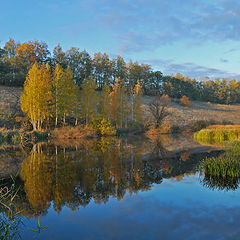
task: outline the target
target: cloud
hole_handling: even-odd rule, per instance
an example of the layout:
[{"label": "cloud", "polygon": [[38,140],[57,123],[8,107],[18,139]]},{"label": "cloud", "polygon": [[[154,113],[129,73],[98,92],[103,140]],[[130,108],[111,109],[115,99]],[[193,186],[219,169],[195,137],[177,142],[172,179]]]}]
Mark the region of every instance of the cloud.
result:
[{"label": "cloud", "polygon": [[200,44],[204,41],[224,41],[231,40],[238,41],[240,38],[240,2],[236,0],[204,0],[200,1],[194,0],[186,0],[188,1],[176,0],[167,1],[151,0],[147,1],[139,0],[134,1],[122,0],[111,1],[107,0],[101,1],[92,0],[85,4],[88,10],[94,11],[98,27],[112,31],[113,35],[120,43],[119,52],[137,52],[140,50],[150,50],[155,49],[164,44],[170,44],[181,40],[188,41],[195,44]]},{"label": "cloud", "polygon": [[236,52],[240,50],[240,48],[233,48],[229,49],[229,50],[224,52],[224,54],[228,54],[234,52]]},{"label": "cloud", "polygon": [[[168,75],[179,73],[183,74],[184,76],[188,76],[199,80],[204,78],[207,76],[212,79],[219,78],[224,78],[240,80],[240,75],[238,74],[225,71],[219,69],[202,66],[195,64],[191,62],[179,63],[175,63],[174,60],[170,59],[147,59],[139,61],[146,64],[150,64],[154,69],[155,70],[159,70],[165,74],[170,74]],[[228,60],[222,59],[226,62]]]},{"label": "cloud", "polygon": [[229,60],[221,58],[220,57],[220,61],[223,63],[228,63],[229,61]]},{"label": "cloud", "polygon": [[175,74],[179,72],[180,73],[186,76],[188,76],[197,79],[201,79],[207,76],[213,79],[218,78],[224,78],[235,79],[240,80],[240,75],[238,74],[232,73],[225,71],[219,69],[206,67],[197,65],[193,63],[185,63],[181,64],[169,64],[163,71],[163,73],[168,74]]}]

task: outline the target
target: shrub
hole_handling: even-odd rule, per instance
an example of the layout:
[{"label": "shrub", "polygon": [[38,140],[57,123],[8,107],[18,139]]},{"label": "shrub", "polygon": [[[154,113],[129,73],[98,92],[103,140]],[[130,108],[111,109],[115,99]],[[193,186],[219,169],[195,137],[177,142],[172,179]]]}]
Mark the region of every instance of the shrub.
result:
[{"label": "shrub", "polygon": [[19,143],[20,141],[20,135],[19,131],[15,130],[0,129],[0,143]]},{"label": "shrub", "polygon": [[180,133],[181,133],[182,130],[180,126],[176,125],[173,125],[171,128],[171,133],[175,134]]},{"label": "shrub", "polygon": [[193,131],[199,131],[204,128],[206,128],[209,124],[209,122],[203,120],[199,120],[193,123]]},{"label": "shrub", "polygon": [[94,119],[90,124],[98,135],[101,136],[111,136],[116,135],[116,131],[114,127],[112,125],[110,121],[105,119],[106,118],[97,118],[99,119]]},{"label": "shrub", "polygon": [[160,126],[159,128],[151,127],[148,131],[147,130],[145,135],[148,137],[155,136],[153,135],[157,136],[159,135],[172,133],[172,129],[171,126],[167,125],[162,125],[164,126]]},{"label": "shrub", "polygon": [[78,139],[90,137],[96,137],[96,133],[92,126],[86,125],[79,125],[75,127],[69,127],[71,126],[65,127],[57,128],[52,131],[51,133],[51,137],[55,139]]},{"label": "shrub", "polygon": [[32,140],[36,142],[44,141],[48,139],[49,135],[49,133],[47,132],[42,132],[34,131],[32,134]]},{"label": "shrub", "polygon": [[190,107],[191,102],[189,98],[187,96],[183,96],[180,100],[180,104],[185,107]]}]

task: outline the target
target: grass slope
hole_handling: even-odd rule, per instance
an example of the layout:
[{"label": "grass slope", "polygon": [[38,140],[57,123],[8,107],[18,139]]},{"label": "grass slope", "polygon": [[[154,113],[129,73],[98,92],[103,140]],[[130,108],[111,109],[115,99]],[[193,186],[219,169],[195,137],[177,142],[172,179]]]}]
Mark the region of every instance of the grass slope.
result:
[{"label": "grass slope", "polygon": [[[201,120],[210,121],[215,121],[216,123],[229,122],[236,124],[240,124],[240,105],[231,105],[215,104],[204,102],[192,101],[189,108],[181,106],[177,101],[172,101],[169,105],[168,110],[170,113],[165,122],[171,126],[183,126],[190,125],[197,121]],[[0,127],[10,127],[17,126],[16,122],[14,122],[16,116],[22,115],[20,108],[20,96],[23,90],[22,88],[0,86]],[[150,115],[148,111],[148,105],[155,97],[145,96],[144,97],[143,109],[145,118],[150,118]]]}]

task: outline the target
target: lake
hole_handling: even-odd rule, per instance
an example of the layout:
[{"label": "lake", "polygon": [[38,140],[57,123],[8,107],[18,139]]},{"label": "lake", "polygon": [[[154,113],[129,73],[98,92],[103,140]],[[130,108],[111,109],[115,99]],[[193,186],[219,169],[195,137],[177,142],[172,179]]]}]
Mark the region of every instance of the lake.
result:
[{"label": "lake", "polygon": [[[18,172],[18,177],[15,184],[19,190],[14,200],[13,211],[20,211],[20,218],[22,223],[19,228],[22,239],[33,239],[39,235],[28,228],[37,229],[38,220],[41,227],[48,227],[40,235],[38,239],[156,239],[240,239],[240,192],[238,188],[238,181],[232,182],[226,182],[206,178],[199,170],[199,164],[205,157],[220,155],[224,151],[217,147],[202,145],[193,141],[191,137],[175,136],[164,136],[160,138],[147,139],[142,137],[112,138],[103,138],[96,140],[42,143],[35,145],[22,146],[21,148],[6,147],[1,150],[1,161],[6,170],[2,169],[2,177]],[[6,159],[13,165],[6,163]],[[2,215],[5,210],[2,206]]]}]

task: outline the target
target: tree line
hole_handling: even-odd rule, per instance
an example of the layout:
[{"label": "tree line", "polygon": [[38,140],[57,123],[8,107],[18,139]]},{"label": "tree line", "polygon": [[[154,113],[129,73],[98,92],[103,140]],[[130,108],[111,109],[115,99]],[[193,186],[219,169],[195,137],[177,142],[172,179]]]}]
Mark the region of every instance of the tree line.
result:
[{"label": "tree line", "polygon": [[48,63],[39,65],[36,61],[30,69],[27,75],[20,101],[22,110],[29,118],[34,130],[39,130],[53,126],[57,127],[60,123],[65,125],[67,117],[75,119],[75,125],[77,125],[79,120],[87,124],[94,121],[99,120],[105,124],[113,123],[116,127],[121,128],[126,127],[131,122],[140,122],[142,117],[141,105],[142,99],[142,87],[139,81],[131,88],[126,88],[123,81],[117,78],[114,85],[110,88],[108,85],[104,85],[101,91],[98,91],[95,76],[90,76],[84,79],[80,89],[78,85],[74,81],[73,75],[69,66],[64,70],[58,62],[52,70]]},{"label": "tree line", "polygon": [[163,75],[161,71],[154,71],[150,65],[131,61],[127,62],[120,56],[112,59],[105,53],[95,53],[92,57],[86,50],[82,51],[74,47],[66,51],[58,44],[51,54],[46,43],[42,41],[31,41],[20,43],[10,38],[0,50],[0,84],[11,86],[23,86],[28,72],[36,61],[39,65],[48,63],[51,68],[55,68],[58,63],[64,71],[69,67],[72,73],[73,79],[75,84],[81,87],[86,78],[93,77],[98,90],[102,90],[105,85],[111,86],[115,85],[117,79],[121,79],[125,87],[132,88],[139,80],[144,94],[153,95],[159,95],[166,94],[173,98],[180,98],[187,95],[191,100],[196,100],[230,104],[233,103],[240,103],[240,84],[237,80],[219,79],[211,79],[206,77],[205,81],[198,81],[182,75],[178,73],[174,76]]}]

